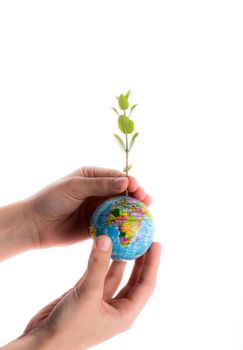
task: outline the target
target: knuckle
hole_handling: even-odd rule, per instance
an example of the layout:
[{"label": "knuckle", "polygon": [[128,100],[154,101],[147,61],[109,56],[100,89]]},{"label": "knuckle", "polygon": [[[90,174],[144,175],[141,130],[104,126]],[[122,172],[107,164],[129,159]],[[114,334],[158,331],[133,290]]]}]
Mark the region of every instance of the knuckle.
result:
[{"label": "knuckle", "polygon": [[64,191],[66,194],[67,195],[73,199],[75,199],[80,200],[82,197],[83,188],[81,179],[77,176],[73,176],[73,177],[67,179],[65,184]]},{"label": "knuckle", "polygon": [[140,283],[143,287],[143,288],[146,292],[149,297],[153,292],[155,288],[155,281],[150,281],[150,282],[145,280],[141,280]]},{"label": "knuckle", "polygon": [[91,266],[92,266],[96,269],[102,270],[106,268],[107,267],[107,263],[106,259],[102,259],[101,257],[94,254],[94,255],[90,257],[90,262],[89,262]]},{"label": "knuckle", "polygon": [[124,318],[122,321],[121,332],[125,332],[131,329],[134,323],[134,320],[129,318],[128,317],[125,321]]},{"label": "knuckle", "polygon": [[82,177],[90,177],[92,172],[92,167],[86,166],[84,166],[80,168],[80,172]]},{"label": "knuckle", "polygon": [[135,320],[135,315],[130,312],[125,312],[127,313],[120,312],[120,332],[124,332],[127,331],[132,328],[133,325]]},{"label": "knuckle", "polygon": [[133,322],[129,323],[127,323],[124,328],[124,331],[127,331],[131,329],[133,324]]},{"label": "knuckle", "polygon": [[86,283],[83,284],[83,285],[76,289],[75,294],[76,294],[76,298],[81,301],[81,300],[85,300],[86,304],[92,304],[95,300],[99,299],[99,295],[100,295],[99,289],[95,284],[93,285],[86,285]]},{"label": "knuckle", "polygon": [[74,176],[69,178],[66,180],[66,186],[65,186],[67,190],[69,190],[75,193],[78,187],[79,184],[80,186],[80,178],[78,176]]}]

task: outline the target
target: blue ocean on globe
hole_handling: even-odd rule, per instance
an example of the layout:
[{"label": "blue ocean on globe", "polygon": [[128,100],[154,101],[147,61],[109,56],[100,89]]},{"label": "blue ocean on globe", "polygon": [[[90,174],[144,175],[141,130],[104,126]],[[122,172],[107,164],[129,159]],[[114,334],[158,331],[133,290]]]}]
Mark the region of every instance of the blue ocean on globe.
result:
[{"label": "blue ocean on globe", "polygon": [[112,260],[132,260],[137,258],[146,252],[152,244],[154,233],[154,226],[151,214],[145,205],[141,201],[129,196],[116,196],[105,201],[96,208],[91,218],[91,223],[89,228],[91,236],[95,239],[97,236],[105,234],[111,238],[113,246],[112,251]]}]

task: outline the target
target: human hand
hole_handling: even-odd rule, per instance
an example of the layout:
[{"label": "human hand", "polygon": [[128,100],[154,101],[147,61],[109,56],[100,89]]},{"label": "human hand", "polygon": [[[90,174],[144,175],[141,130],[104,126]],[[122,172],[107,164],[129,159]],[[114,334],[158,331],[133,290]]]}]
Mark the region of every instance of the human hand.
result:
[{"label": "human hand", "polygon": [[153,243],[149,251],[135,261],[133,270],[126,286],[113,298],[122,278],[126,262],[117,261],[113,261],[109,267],[111,252],[111,240],[106,236],[99,236],[94,243],[90,256],[87,269],[84,275],[73,288],[41,310],[28,324],[23,334],[18,340],[24,341],[25,337],[34,339],[38,349],[81,350],[86,349],[106,340],[125,330],[129,329],[151,295],[155,286],[160,257],[160,243]]},{"label": "human hand", "polygon": [[116,170],[92,167],[83,167],[53,183],[31,197],[28,201],[28,207],[31,214],[27,216],[31,218],[29,224],[30,230],[34,236],[33,240],[37,248],[42,247],[49,247],[55,245],[67,245],[78,241],[87,239],[89,236],[89,228],[91,216],[96,207],[109,197],[123,192],[128,188],[129,194],[149,205],[152,200],[138,184],[135,178],[132,177],[126,178],[122,172]]}]

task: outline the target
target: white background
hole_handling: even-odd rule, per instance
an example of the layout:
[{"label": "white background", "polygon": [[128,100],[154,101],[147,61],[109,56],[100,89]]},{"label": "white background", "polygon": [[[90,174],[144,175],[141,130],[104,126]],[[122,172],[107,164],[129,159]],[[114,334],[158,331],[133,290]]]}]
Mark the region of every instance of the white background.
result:
[{"label": "white background", "polygon": [[[242,1],[225,0],[111,1],[22,1],[0,0],[0,206],[28,197],[46,185],[83,165],[93,165],[122,169],[124,161],[122,153],[112,136],[117,130],[116,117],[109,107],[117,102],[114,96],[131,89],[131,102],[140,104],[134,112],[135,129],[140,133],[131,155],[132,173],[139,182],[155,199],[151,208],[156,224],[156,238],[163,243],[163,254],[157,287],[155,293],[131,330],[99,346],[100,349],[138,349],[188,350],[243,349],[243,172],[242,161],[243,139],[242,119],[243,69],[243,20]],[[69,247],[30,252],[6,261],[0,266],[0,345],[20,335],[29,319],[43,306],[72,286],[84,271],[91,244],[87,242]]]}]

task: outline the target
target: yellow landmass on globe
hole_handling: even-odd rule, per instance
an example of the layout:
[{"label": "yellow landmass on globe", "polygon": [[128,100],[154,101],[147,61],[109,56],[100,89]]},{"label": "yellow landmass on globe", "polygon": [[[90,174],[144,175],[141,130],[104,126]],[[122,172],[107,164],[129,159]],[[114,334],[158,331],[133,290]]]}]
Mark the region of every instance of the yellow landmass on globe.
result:
[{"label": "yellow landmass on globe", "polygon": [[[142,224],[144,217],[149,215],[149,214],[145,207],[136,203],[130,203],[124,200],[115,203],[110,209],[107,214],[105,218],[105,224],[109,226],[111,225],[115,226],[118,230],[119,234],[119,241],[121,246],[124,247],[129,245],[135,235]],[[97,231],[95,227],[91,225],[89,228],[90,236],[95,239]],[[136,238],[139,239],[139,237]]]},{"label": "yellow landmass on globe", "polygon": [[96,237],[96,230],[93,226],[89,226],[89,231],[91,238],[95,239]]},{"label": "yellow landmass on globe", "polygon": [[106,225],[114,225],[118,228],[119,232],[119,239],[121,246],[127,246],[131,241],[135,235],[137,231],[141,225],[141,222],[144,218],[145,212],[145,208],[137,207],[130,205],[127,206],[126,210],[122,210],[117,204],[111,208],[110,212],[106,218]]}]

